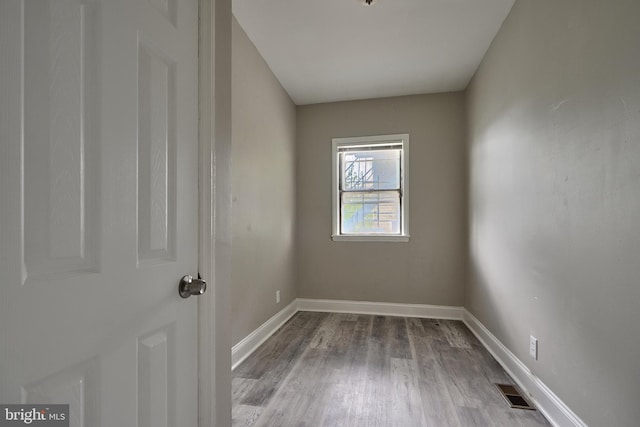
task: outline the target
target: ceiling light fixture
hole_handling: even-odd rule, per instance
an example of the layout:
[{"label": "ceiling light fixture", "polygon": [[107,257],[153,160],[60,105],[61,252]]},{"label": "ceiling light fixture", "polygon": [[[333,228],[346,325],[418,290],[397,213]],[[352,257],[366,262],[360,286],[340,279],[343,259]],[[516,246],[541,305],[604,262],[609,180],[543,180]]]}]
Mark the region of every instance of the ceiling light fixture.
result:
[{"label": "ceiling light fixture", "polygon": [[370,6],[374,5],[377,1],[378,0],[359,0],[359,4],[360,3],[365,6]]}]

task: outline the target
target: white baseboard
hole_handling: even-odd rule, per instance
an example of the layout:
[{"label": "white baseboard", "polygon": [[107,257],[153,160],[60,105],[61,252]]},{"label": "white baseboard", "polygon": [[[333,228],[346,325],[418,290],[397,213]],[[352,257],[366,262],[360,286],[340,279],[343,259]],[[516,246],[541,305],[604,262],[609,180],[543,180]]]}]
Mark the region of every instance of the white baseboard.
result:
[{"label": "white baseboard", "polygon": [[532,374],[528,367],[521,361],[492,334],[475,316],[465,309],[463,315],[463,321],[480,341],[527,395],[531,398],[536,406],[555,427],[588,427],[585,423],[559,398],[538,378]]},{"label": "white baseboard", "polygon": [[232,347],[232,371],[249,356],[267,339],[298,311],[297,306],[297,300],[295,300],[273,316],[250,334]]},{"label": "white baseboard", "polygon": [[361,314],[429,318],[462,320],[464,309],[461,307],[430,305],[374,302],[370,302],[339,300],[298,299],[298,311],[312,311]]}]

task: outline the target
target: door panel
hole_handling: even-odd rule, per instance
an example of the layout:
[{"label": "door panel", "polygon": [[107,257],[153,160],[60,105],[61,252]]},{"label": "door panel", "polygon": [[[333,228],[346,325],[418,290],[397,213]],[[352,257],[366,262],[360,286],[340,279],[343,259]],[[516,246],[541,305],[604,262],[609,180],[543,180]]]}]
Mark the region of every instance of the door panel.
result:
[{"label": "door panel", "polygon": [[172,260],[175,252],[175,212],[176,208],[175,193],[175,164],[176,160],[175,139],[175,69],[173,61],[156,52],[143,41],[139,41],[138,92],[138,196],[138,238],[138,259],[142,262]]},{"label": "door panel", "polygon": [[98,189],[99,169],[96,156],[97,142],[96,87],[97,67],[96,48],[90,28],[96,28],[95,5],[84,6],[79,0],[48,2],[25,0],[24,5],[23,30],[24,80],[23,146],[24,154],[24,205],[25,279],[47,279],[61,274],[80,274],[97,271],[97,240],[99,232]]},{"label": "door panel", "polygon": [[197,298],[182,300],[176,288],[182,274],[197,274],[197,0],[3,0],[0,4],[0,196],[0,403],[70,403],[72,426],[197,426]]}]

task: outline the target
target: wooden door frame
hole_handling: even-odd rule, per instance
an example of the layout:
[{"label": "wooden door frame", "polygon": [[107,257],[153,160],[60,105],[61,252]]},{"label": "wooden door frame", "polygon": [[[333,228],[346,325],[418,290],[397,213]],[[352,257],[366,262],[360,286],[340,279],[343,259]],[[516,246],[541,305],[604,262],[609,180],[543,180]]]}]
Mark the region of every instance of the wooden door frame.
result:
[{"label": "wooden door frame", "polygon": [[199,0],[199,199],[199,274],[208,282],[208,290],[198,301],[198,422],[200,427],[226,427],[231,425],[231,303],[231,95],[231,0]]}]

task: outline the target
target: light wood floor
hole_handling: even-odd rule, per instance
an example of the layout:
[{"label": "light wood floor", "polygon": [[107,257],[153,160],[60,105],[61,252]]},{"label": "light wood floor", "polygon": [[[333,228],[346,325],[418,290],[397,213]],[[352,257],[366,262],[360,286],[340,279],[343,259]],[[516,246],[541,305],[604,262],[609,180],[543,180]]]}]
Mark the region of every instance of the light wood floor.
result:
[{"label": "light wood floor", "polygon": [[489,426],[551,426],[539,411],[510,409],[493,383],[514,383],[511,379],[461,321],[362,315],[300,312],[294,316],[233,372],[233,427],[338,427]]}]

